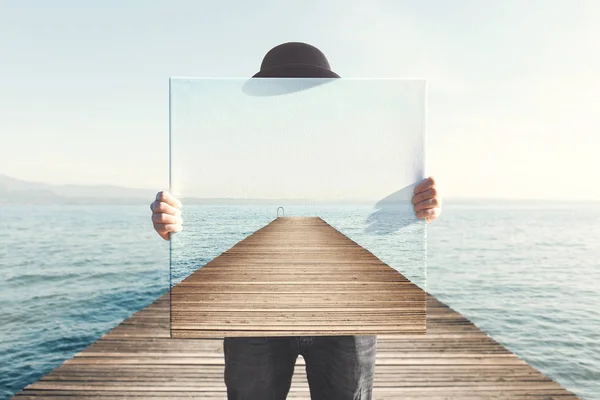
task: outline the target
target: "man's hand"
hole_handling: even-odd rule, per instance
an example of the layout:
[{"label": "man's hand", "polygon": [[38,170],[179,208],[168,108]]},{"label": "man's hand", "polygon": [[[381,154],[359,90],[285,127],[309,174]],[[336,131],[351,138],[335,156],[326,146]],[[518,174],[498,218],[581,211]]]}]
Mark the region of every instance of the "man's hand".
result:
[{"label": "man's hand", "polygon": [[435,181],[433,177],[429,177],[419,184],[415,189],[412,201],[417,217],[425,219],[427,223],[431,222],[439,216],[441,212],[441,199],[439,196]]},{"label": "man's hand", "polygon": [[151,218],[153,223],[154,228],[161,237],[165,240],[170,240],[170,232],[181,232],[182,226],[181,209],[182,205],[180,201],[167,192],[162,191],[157,193],[156,199],[150,206],[153,213]]}]

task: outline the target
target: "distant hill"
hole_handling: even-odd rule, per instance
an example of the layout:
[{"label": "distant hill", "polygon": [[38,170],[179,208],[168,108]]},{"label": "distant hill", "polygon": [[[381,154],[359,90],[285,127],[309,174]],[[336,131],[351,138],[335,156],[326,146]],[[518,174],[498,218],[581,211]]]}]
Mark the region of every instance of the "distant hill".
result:
[{"label": "distant hill", "polygon": [[[54,185],[36,182],[24,181],[0,174],[0,204],[44,204],[48,205],[71,204],[150,204],[156,195],[156,191],[145,189],[135,189],[109,185]],[[184,198],[180,198],[183,204],[198,205],[210,204],[215,205],[271,205],[276,206],[293,204],[297,205],[302,204],[309,205],[314,203],[309,200],[279,199],[246,199],[224,198]]]},{"label": "distant hill", "polygon": [[[120,204],[125,205],[130,204],[149,205],[156,195],[156,190],[129,188],[112,185],[58,185],[20,180],[0,174],[0,204],[44,204],[48,205],[77,204]],[[589,203],[599,204],[599,200],[550,200],[518,199],[468,198],[445,198],[443,202],[447,205],[458,205],[462,207],[487,207],[499,204],[506,205],[514,204],[518,205],[537,204],[541,202],[549,204],[556,203]],[[223,198],[188,198],[182,197],[183,204],[196,205],[210,204],[215,205],[267,205],[271,206],[300,205],[313,205],[314,201],[303,199],[299,200],[287,199],[245,199]],[[395,201],[407,199],[410,194],[397,192],[378,202],[383,204],[388,199]],[[365,201],[356,201],[332,202],[337,204],[344,203],[366,203]],[[319,204],[330,203],[326,201],[318,201]]]},{"label": "distant hill", "polygon": [[126,188],[112,185],[54,185],[36,182],[24,181],[0,174],[0,204],[126,204],[149,203],[157,192],[151,190]]}]

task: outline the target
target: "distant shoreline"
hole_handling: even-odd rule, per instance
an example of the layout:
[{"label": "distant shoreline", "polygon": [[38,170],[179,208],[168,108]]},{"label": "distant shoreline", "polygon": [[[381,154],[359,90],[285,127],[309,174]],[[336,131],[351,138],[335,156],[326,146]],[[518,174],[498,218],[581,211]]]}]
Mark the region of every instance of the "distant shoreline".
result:
[{"label": "distant shoreline", "polygon": [[[26,181],[0,174],[0,205],[134,205],[143,204],[148,205],[153,201],[157,191],[149,189],[120,187],[112,185],[57,185]],[[292,199],[255,199],[233,198],[201,198],[180,196],[183,204],[198,205],[269,205],[273,206],[298,205],[351,204],[375,205],[381,200],[336,200]],[[444,197],[444,205],[460,204],[465,205],[510,204],[599,204],[600,200],[584,199],[534,199],[504,198]]]}]

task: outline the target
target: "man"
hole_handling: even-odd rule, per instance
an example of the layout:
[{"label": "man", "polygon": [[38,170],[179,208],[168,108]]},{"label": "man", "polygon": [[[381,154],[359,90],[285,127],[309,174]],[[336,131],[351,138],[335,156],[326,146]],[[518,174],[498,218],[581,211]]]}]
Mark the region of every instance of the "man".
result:
[{"label": "man", "polygon": [[[349,336],[327,337],[224,338],[225,368],[224,378],[229,399],[272,400],[285,399],[289,391],[297,357],[301,354],[306,361],[306,370],[312,399],[321,400],[371,400],[375,366],[376,346],[376,336]],[[330,68],[328,61],[319,49],[304,43],[285,43],[270,50],[263,59],[260,70],[253,78],[340,78]],[[180,231],[182,227],[181,212],[181,203],[167,192],[159,192],[151,205],[154,228],[163,239],[170,240],[170,233]],[[437,218],[441,210],[441,203],[434,179],[429,177],[417,186],[413,198],[414,209],[418,217],[430,222]]]}]

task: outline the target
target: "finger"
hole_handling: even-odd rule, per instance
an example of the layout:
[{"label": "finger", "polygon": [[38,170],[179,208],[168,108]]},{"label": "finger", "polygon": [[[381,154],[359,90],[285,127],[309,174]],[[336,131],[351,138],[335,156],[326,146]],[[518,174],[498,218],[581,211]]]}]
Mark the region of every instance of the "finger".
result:
[{"label": "finger", "polygon": [[167,224],[182,224],[182,217],[164,213],[153,213],[152,216],[152,220],[154,223]]},{"label": "finger", "polygon": [[435,211],[430,216],[426,218],[426,222],[429,223],[430,223],[437,219],[439,216],[441,212],[441,209],[434,209]]},{"label": "finger", "polygon": [[442,209],[438,208],[430,208],[432,209],[428,209],[422,210],[416,213],[417,217],[422,219],[426,219],[428,223],[436,219],[439,215]]},{"label": "finger", "polygon": [[155,213],[163,213],[176,216],[181,216],[181,209],[177,208],[174,207],[164,202],[160,202],[156,199],[151,205],[151,210]]},{"label": "finger", "polygon": [[416,204],[429,200],[434,199],[438,197],[438,192],[436,188],[432,187],[426,191],[421,193],[413,195],[412,203],[416,205]]},{"label": "finger", "polygon": [[173,195],[166,191],[162,191],[157,193],[156,198],[157,201],[166,203],[176,208],[181,208],[182,206],[181,202],[173,196]]},{"label": "finger", "polygon": [[420,202],[415,205],[415,211],[418,212],[427,209],[436,208],[440,207],[440,202],[437,198],[433,198],[431,199],[425,200]]},{"label": "finger", "polygon": [[417,185],[414,192],[417,194],[425,191],[428,190],[436,185],[436,181],[433,177],[429,177],[425,179],[418,185]]},{"label": "finger", "polygon": [[182,225],[178,224],[167,224],[157,223],[153,225],[155,229],[160,235],[162,233],[179,232],[182,230]]},{"label": "finger", "polygon": [[154,227],[157,232],[163,239],[168,240],[169,240],[170,236],[170,233],[176,233],[181,231],[182,229],[182,225],[174,224],[154,224]]}]

